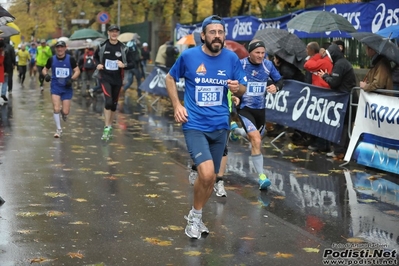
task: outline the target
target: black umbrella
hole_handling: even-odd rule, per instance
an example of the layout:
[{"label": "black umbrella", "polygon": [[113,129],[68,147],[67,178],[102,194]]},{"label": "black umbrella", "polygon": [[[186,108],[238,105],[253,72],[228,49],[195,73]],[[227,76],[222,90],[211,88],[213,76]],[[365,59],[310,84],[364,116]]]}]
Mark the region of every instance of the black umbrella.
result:
[{"label": "black umbrella", "polygon": [[14,17],[5,9],[1,6],[0,7],[0,25],[5,25],[9,22],[13,22],[15,19],[15,17]]},{"label": "black umbrella", "polygon": [[347,19],[340,15],[331,12],[323,11],[308,11],[300,14],[293,18],[286,24],[289,29],[294,29],[299,31],[303,31],[309,33],[316,33],[330,31],[356,32],[356,30],[353,26]]},{"label": "black umbrella", "polygon": [[379,54],[384,56],[391,61],[396,62],[394,63],[399,64],[399,48],[393,43],[388,39],[384,38],[380,35],[368,32],[356,32],[354,33],[350,33],[351,35],[352,36],[362,43],[366,45],[374,50]]},{"label": "black umbrella", "polygon": [[268,53],[275,54],[284,60],[292,64],[301,69],[303,69],[303,65],[306,58],[307,57],[306,46],[301,39],[300,39],[295,35],[285,30],[272,28],[268,28],[261,30],[257,31],[253,39],[258,39],[264,42]]}]

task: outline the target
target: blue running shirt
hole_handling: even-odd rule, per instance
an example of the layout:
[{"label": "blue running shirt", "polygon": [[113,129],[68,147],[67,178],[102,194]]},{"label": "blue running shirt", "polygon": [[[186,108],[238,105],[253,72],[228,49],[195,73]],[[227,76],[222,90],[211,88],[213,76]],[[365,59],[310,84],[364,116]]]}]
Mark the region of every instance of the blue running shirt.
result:
[{"label": "blue running shirt", "polygon": [[180,78],[184,78],[185,82],[184,105],[188,114],[188,122],[183,124],[183,129],[193,129],[205,132],[211,132],[222,129],[230,129],[229,118],[228,89],[227,80],[238,80],[240,84],[247,85],[245,74],[238,57],[235,53],[227,49],[222,49],[221,53],[217,56],[210,56],[204,53],[201,46],[197,46],[184,51],[170,70],[169,74],[176,80]]},{"label": "blue running shirt", "polygon": [[266,96],[265,98],[267,92],[266,89],[268,79],[271,77],[273,81],[277,82],[282,78],[280,74],[271,61],[267,60],[263,60],[262,64],[256,65],[249,62],[248,57],[241,60],[242,67],[245,71],[248,81],[247,86],[247,90],[241,99],[240,108],[247,107],[253,109],[265,109]]}]

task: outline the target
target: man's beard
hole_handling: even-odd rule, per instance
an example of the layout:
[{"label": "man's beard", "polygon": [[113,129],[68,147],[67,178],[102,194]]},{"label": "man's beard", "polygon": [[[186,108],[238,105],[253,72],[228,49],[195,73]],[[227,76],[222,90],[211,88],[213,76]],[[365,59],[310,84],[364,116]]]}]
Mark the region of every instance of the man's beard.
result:
[{"label": "man's beard", "polygon": [[[222,39],[216,38],[211,42],[208,42],[205,38],[205,44],[208,49],[213,53],[218,53],[224,46],[224,41],[220,40]],[[219,43],[222,45],[219,47],[215,47],[217,48],[212,47],[213,42],[214,43]]]}]

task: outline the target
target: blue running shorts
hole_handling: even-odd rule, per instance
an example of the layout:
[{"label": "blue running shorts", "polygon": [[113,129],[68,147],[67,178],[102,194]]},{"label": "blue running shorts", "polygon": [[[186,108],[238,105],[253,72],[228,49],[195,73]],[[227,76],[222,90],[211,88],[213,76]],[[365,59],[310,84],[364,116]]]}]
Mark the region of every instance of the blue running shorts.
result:
[{"label": "blue running shorts", "polygon": [[198,166],[203,162],[208,160],[212,160],[214,165],[214,170],[217,175],[219,171],[221,161],[226,145],[227,138],[228,134],[228,130],[224,129],[211,132],[204,132],[196,130],[183,130],[188,151],[194,163]]},{"label": "blue running shorts", "polygon": [[50,91],[51,93],[52,94],[57,95],[61,97],[61,101],[66,100],[71,100],[73,95],[73,89],[71,88],[66,89],[64,88],[52,87]]}]

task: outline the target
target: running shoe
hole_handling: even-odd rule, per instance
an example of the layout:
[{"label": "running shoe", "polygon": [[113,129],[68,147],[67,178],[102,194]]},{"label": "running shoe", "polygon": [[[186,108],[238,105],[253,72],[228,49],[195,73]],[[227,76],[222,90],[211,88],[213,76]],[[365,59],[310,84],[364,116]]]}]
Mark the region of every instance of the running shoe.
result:
[{"label": "running shoe", "polygon": [[240,136],[234,134],[234,131],[237,127],[238,129],[238,127],[237,123],[233,121],[232,123],[231,121],[231,126],[230,139],[231,141],[235,141],[239,140]]},{"label": "running shoe", "polygon": [[8,102],[8,98],[4,95],[1,96],[1,97],[4,101],[5,103]]},{"label": "running shoe", "polygon": [[94,96],[94,90],[93,89],[89,89],[88,91],[91,98],[95,97]]},{"label": "running shoe", "polygon": [[259,189],[261,190],[265,189],[271,185],[271,181],[267,178],[265,174],[260,174],[259,177]]},{"label": "running shoe", "polygon": [[60,138],[62,134],[62,130],[61,129],[57,129],[55,135],[54,133],[54,138]]},{"label": "running shoe", "polygon": [[223,180],[219,180],[218,182],[214,184],[214,191],[216,192],[216,196],[221,197],[226,197],[227,195],[227,194],[224,187],[224,182]]},{"label": "running shoe", "polygon": [[40,86],[40,91],[43,92],[44,90],[43,86]]},{"label": "running shoe", "polygon": [[209,233],[208,229],[202,221],[202,215],[198,214],[196,214],[191,210],[190,209],[189,215],[184,217],[187,221],[187,225],[185,229],[185,233],[188,237],[200,239],[202,233]]},{"label": "running shoe", "polygon": [[104,140],[109,140],[112,136],[112,127],[104,127],[104,129],[103,134],[101,139]]},{"label": "running shoe", "polygon": [[190,185],[194,185],[195,181],[196,180],[198,176],[198,172],[192,169],[191,168],[190,173],[188,177]]},{"label": "running shoe", "polygon": [[62,112],[62,109],[61,111],[61,115],[64,122],[68,121],[67,120],[67,115]]}]

